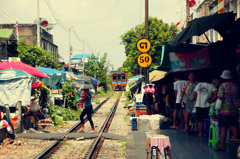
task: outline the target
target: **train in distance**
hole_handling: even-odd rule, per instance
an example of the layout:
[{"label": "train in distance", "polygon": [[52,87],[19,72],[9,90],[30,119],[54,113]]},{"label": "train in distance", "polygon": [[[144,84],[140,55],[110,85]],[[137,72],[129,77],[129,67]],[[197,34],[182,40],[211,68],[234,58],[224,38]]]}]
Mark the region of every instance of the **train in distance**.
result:
[{"label": "train in distance", "polygon": [[114,72],[116,73],[112,73],[112,87],[114,91],[119,90],[124,90],[125,92],[126,88],[127,82],[127,77],[126,73],[122,72],[118,73],[120,72]]}]

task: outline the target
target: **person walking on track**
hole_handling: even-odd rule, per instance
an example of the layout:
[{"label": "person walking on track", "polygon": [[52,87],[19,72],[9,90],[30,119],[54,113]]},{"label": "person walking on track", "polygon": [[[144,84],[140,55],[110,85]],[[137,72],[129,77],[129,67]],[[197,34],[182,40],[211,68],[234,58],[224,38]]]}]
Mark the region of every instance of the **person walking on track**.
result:
[{"label": "person walking on track", "polygon": [[89,89],[85,89],[83,90],[86,95],[85,96],[82,100],[83,102],[86,101],[86,104],[83,111],[82,112],[80,116],[81,123],[80,123],[82,126],[81,130],[78,132],[85,132],[84,121],[84,119],[83,119],[85,115],[87,115],[88,121],[89,121],[92,128],[92,130],[88,133],[93,133],[95,132],[93,120],[92,122],[92,105],[91,101],[92,97],[91,92],[90,94]]}]

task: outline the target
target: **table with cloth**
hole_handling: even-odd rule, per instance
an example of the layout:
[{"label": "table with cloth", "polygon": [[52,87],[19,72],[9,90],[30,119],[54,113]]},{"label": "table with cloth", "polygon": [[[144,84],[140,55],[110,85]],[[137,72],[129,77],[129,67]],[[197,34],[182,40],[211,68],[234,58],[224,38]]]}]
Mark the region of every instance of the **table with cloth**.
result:
[{"label": "table with cloth", "polygon": [[151,150],[151,147],[156,146],[157,146],[159,151],[161,155],[164,155],[164,150],[165,148],[169,148],[169,153],[168,151],[169,157],[170,158],[171,158],[170,151],[171,146],[170,141],[168,136],[162,135],[151,135],[153,136],[148,136],[146,140],[145,148],[147,152],[147,156],[148,158],[148,154]]}]

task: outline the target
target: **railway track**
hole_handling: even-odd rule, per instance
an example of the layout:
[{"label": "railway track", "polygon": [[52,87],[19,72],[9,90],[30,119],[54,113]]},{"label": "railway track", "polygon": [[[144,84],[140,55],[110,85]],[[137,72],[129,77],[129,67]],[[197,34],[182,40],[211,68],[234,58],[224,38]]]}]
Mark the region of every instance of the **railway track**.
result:
[{"label": "railway track", "polygon": [[[53,143],[43,151],[37,156],[36,155],[35,159],[44,159],[48,158],[56,151],[62,146],[62,141],[66,141],[67,139],[67,135],[70,133],[77,132],[81,127],[81,125],[79,121],[77,124],[76,124],[71,128],[61,137]],[[103,105],[110,99],[112,95],[110,96],[97,106],[94,110],[96,112],[100,109],[102,105]],[[85,119],[84,117],[84,122],[88,121],[87,116]]]},{"label": "railway track", "polygon": [[120,99],[122,93],[121,92],[118,98],[114,104],[114,105],[111,110],[108,116],[100,130],[99,133],[98,137],[94,140],[88,152],[85,157],[87,159],[96,159],[104,142],[104,137],[102,137],[103,132],[108,132],[110,126],[115,113]]}]

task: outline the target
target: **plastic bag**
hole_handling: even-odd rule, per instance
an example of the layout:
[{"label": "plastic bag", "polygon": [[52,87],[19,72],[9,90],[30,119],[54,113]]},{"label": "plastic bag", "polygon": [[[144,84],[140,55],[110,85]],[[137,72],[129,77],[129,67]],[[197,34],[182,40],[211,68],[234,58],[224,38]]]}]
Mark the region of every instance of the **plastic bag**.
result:
[{"label": "plastic bag", "polygon": [[217,99],[216,102],[215,109],[218,111],[222,109],[223,104],[223,100]]},{"label": "plastic bag", "polygon": [[30,110],[31,112],[35,112],[39,110],[40,110],[41,107],[35,102],[31,102],[33,103],[30,105]]}]

